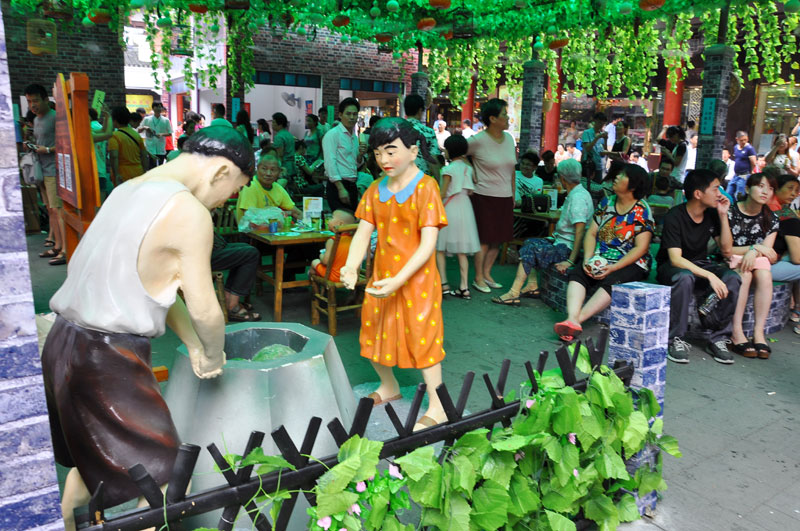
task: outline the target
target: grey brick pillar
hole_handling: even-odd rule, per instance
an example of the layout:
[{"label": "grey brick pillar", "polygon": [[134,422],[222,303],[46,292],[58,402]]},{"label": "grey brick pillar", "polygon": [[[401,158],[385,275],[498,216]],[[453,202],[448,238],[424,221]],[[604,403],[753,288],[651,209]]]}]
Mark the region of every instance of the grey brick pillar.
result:
[{"label": "grey brick pillar", "polygon": [[726,45],[717,44],[706,48],[702,92],[702,103],[699,127],[698,148],[696,168],[706,168],[711,160],[715,158],[721,158],[721,151],[725,141],[726,135],[730,82],[733,66],[734,50]]},{"label": "grey brick pillar", "polygon": [[417,94],[421,96],[425,100],[427,96],[427,92],[429,85],[429,75],[425,72],[419,71],[411,74],[411,94]]},{"label": "grey brick pillar", "polygon": [[[12,108],[12,96],[9,79],[4,26],[0,12],[0,129],[0,231],[4,234],[0,238],[0,406],[0,452],[3,458],[0,468],[0,518],[3,529],[62,529],[58,484],[51,445],[49,425],[41,372],[23,217]],[[39,80],[51,84],[55,79]]]},{"label": "grey brick pillar", "polygon": [[520,140],[518,146],[520,155],[531,149],[541,151],[543,117],[542,108],[544,89],[546,84],[544,63],[538,60],[530,60],[524,64],[522,95]]}]

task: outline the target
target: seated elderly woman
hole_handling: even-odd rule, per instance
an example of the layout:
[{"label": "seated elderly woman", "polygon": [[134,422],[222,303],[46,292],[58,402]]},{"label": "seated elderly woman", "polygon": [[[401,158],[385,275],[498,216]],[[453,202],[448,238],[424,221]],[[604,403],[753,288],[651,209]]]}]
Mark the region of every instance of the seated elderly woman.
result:
[{"label": "seated elderly woman", "polygon": [[[652,260],[648,252],[654,228],[654,222],[649,206],[642,200],[650,189],[649,177],[646,171],[638,165],[627,163],[613,182],[613,195],[600,201],[583,241],[584,255],[582,268],[576,268],[571,271],[567,292],[567,319],[554,325],[555,332],[565,341],[570,341],[582,333],[581,324],[607,307],[611,301],[611,290],[613,285],[647,279]],[[593,296],[584,303],[588,289],[597,288]]]},{"label": "seated elderly woman", "polygon": [[562,274],[576,262],[585,230],[593,211],[593,204],[589,192],[580,184],[581,176],[581,164],[575,159],[566,159],[559,163],[557,168],[561,186],[568,192],[561,210],[561,216],[553,234],[553,238],[532,238],[525,241],[520,251],[520,262],[514,282],[509,291],[500,297],[495,297],[491,300],[498,304],[520,306],[520,297],[538,298],[540,294],[536,272],[553,266]]}]

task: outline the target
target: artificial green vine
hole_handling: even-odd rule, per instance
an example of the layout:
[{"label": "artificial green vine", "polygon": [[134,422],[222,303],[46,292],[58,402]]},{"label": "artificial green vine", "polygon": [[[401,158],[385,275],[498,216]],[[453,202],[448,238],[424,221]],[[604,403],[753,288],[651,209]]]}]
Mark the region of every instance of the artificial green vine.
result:
[{"label": "artificial green vine", "polygon": [[781,34],[778,19],[771,11],[774,7],[773,2],[768,2],[768,5],[757,5],[757,15],[759,28],[759,32],[757,40],[759,44],[759,61],[762,65],[761,74],[763,79],[769,83],[782,83],[781,74],[781,65],[779,49],[781,45]]},{"label": "artificial green vine", "polygon": [[685,79],[687,72],[687,62],[690,58],[689,47],[689,40],[692,35],[691,21],[694,15],[691,12],[679,14],[672,18],[667,25],[663,35],[664,49],[663,54],[668,80],[673,89],[676,87],[678,81]]},{"label": "artificial green vine", "polygon": [[476,88],[483,96],[491,97],[495,94],[500,74],[499,64],[501,56],[499,40],[490,38],[478,39],[473,46],[475,61],[477,67],[479,83]]}]

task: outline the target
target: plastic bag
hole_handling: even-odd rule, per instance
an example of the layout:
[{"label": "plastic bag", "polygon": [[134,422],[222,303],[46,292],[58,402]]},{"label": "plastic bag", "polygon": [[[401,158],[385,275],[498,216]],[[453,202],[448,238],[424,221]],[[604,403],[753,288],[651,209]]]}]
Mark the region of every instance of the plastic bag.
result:
[{"label": "plastic bag", "polygon": [[284,216],[282,209],[275,207],[267,207],[263,208],[253,208],[246,210],[239,222],[238,230],[241,232],[247,232],[251,231],[253,226],[266,226],[272,221],[279,221],[282,225]]},{"label": "plastic bag", "polygon": [[20,169],[21,169],[24,182],[29,185],[35,185],[43,182],[42,168],[37,154],[33,152],[26,152],[20,159]]}]

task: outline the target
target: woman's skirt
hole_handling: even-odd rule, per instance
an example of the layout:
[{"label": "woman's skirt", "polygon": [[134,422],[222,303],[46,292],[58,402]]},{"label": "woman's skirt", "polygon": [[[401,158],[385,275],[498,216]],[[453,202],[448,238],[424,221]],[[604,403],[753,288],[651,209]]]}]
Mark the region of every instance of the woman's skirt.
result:
[{"label": "woman's skirt", "polygon": [[490,245],[497,245],[510,241],[513,237],[513,217],[514,197],[500,197],[486,196],[474,193],[470,196],[476,220],[480,243]]}]

